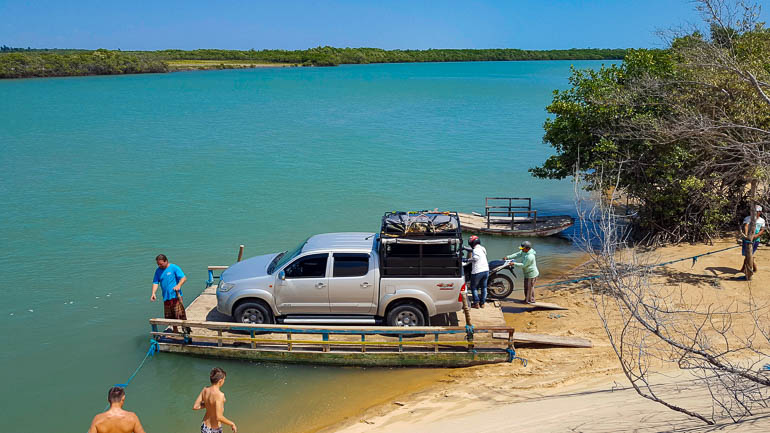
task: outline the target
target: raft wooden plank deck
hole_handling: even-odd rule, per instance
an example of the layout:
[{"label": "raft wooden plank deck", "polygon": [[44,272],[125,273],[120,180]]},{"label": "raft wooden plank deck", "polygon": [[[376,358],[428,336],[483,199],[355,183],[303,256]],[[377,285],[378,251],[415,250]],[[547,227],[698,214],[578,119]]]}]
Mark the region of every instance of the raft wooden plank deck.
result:
[{"label": "raft wooden plank deck", "polygon": [[[370,327],[357,326],[352,327],[281,325],[264,325],[256,330],[259,325],[244,325],[231,322],[229,318],[216,312],[216,288],[212,286],[207,288],[186,307],[188,320],[184,322],[152,318],[153,334],[158,340],[161,351],[212,357],[279,362],[310,363],[337,365],[458,367],[509,361],[512,355],[512,341],[496,339],[491,336],[494,331],[512,335],[513,329],[507,328],[499,303],[490,303],[485,309],[470,309],[473,326],[486,330],[474,332],[469,341],[463,313],[431,317],[432,323],[439,326],[414,328]],[[187,326],[193,329],[186,341],[182,335],[162,332],[167,325]],[[382,335],[401,331],[407,335]]]},{"label": "raft wooden plank deck", "polygon": [[574,224],[574,219],[570,216],[566,215],[552,216],[538,216],[534,224],[532,219],[526,218],[515,217],[515,223],[512,230],[510,217],[491,217],[489,227],[487,227],[487,220],[486,216],[475,215],[471,214],[459,213],[461,227],[464,232],[527,237],[541,237],[555,235],[565,230]]}]

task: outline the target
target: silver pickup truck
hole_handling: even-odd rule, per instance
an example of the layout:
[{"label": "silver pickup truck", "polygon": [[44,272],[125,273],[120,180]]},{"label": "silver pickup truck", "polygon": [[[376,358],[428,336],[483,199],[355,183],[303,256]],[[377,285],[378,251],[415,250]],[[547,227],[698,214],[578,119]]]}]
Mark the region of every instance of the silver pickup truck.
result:
[{"label": "silver pickup truck", "polygon": [[429,324],[429,317],[461,310],[464,285],[461,254],[462,238],[419,240],[384,238],[374,233],[330,233],[312,236],[291,251],[254,257],[234,264],[222,273],[217,290],[217,310],[238,322],[262,324],[280,323],[295,324],[375,324],[384,323],[391,326],[423,326]]}]

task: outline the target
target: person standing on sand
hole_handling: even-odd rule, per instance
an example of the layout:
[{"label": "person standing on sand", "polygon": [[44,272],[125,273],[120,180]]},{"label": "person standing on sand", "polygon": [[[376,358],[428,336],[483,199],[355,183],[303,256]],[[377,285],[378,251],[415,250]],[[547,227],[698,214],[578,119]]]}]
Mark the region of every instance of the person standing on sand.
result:
[{"label": "person standing on sand", "polygon": [[[156,258],[157,268],[154,275],[152,287],[151,301],[155,302],[158,286],[160,285],[164,302],[164,317],[167,319],[187,320],[184,306],[182,300],[182,296],[181,287],[187,280],[180,267],[174,264],[170,264],[167,257],[163,254],[159,254]],[[173,326],[173,332],[178,332],[177,327]]]},{"label": "person standing on sand", "polygon": [[[743,221],[743,226],[741,232],[743,236],[742,245],[742,255],[746,256],[749,248],[752,248],[752,260],[754,252],[755,254],[760,243],[760,238],[764,233],[766,224],[765,219],[760,216],[763,209],[760,205],[756,205],[756,215],[755,226],[753,235],[749,235],[750,231],[749,226],[751,222],[751,215],[747,216]],[[756,272],[757,268],[755,260],[753,260],[752,267],[754,272]]]},{"label": "person standing on sand", "polygon": [[536,262],[536,253],[529,241],[524,241],[519,248],[519,252],[504,257],[504,260],[514,260],[517,258],[521,257],[521,262],[514,261],[514,266],[519,266],[522,268],[524,275],[524,280],[525,302],[528,304],[535,304],[535,285],[539,272]]},{"label": "person standing on sand", "polygon": [[196,399],[193,406],[193,410],[207,409],[201,424],[201,433],[222,433],[222,428],[221,424],[225,424],[229,425],[234,433],[237,432],[236,424],[224,416],[224,404],[226,400],[225,396],[221,389],[225,381],[226,373],[223,369],[216,367],[210,371],[210,386],[204,387]]},{"label": "person standing on sand", "polygon": [[115,386],[108,391],[108,401],[110,406],[108,410],[95,416],[87,433],[145,433],[145,432],[136,414],[122,409],[125,402],[125,392],[123,388]]},{"label": "person standing on sand", "polygon": [[479,237],[474,235],[469,238],[468,242],[472,249],[471,260],[472,264],[471,277],[472,308],[484,308],[487,295],[487,285],[489,273],[489,269],[486,249],[481,245]]}]

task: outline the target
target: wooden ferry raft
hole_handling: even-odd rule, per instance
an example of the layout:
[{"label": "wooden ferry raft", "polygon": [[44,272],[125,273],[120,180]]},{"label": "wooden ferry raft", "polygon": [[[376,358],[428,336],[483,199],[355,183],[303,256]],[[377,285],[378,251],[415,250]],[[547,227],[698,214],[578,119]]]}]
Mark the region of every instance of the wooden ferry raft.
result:
[{"label": "wooden ferry raft", "polygon": [[[515,356],[513,345],[513,329],[504,327],[469,330],[461,327],[413,327],[405,328],[383,327],[326,327],[291,325],[253,325],[218,322],[183,321],[164,319],[151,319],[153,337],[158,341],[160,351],[190,354],[200,356],[271,362],[306,363],[348,366],[379,366],[458,367],[512,361]],[[494,340],[481,341],[476,337],[483,333],[490,337],[495,333],[509,335],[504,344],[494,344]],[[160,331],[165,326],[189,327],[191,332],[185,335]]]},{"label": "wooden ferry raft", "polygon": [[[152,335],[158,342],[160,351],[211,357],[273,362],[305,363],[356,366],[388,366],[459,367],[512,361],[515,355],[513,328],[507,327],[499,303],[489,304],[487,308],[468,310],[474,327],[467,327],[464,313],[434,316],[430,321],[443,326],[413,327],[402,328],[382,326],[349,326],[254,325],[234,323],[216,311],[216,287],[211,285],[186,308],[188,320],[151,319]],[[163,332],[170,326],[189,328],[185,334]],[[211,267],[211,271],[218,270],[222,267]]]},{"label": "wooden ferry raft", "polygon": [[[568,347],[591,347],[590,341],[573,337],[559,337],[537,334],[515,333],[513,328],[507,327],[500,303],[496,301],[489,303],[485,309],[467,309],[458,314],[454,313],[431,317],[431,323],[438,326],[421,327],[351,326],[252,325],[231,322],[229,317],[218,313],[214,272],[225,270],[228,266],[209,266],[208,287],[185,308],[188,320],[150,319],[151,335],[159,344],[160,351],[210,357],[272,362],[304,363],[351,366],[388,366],[459,367],[511,361],[516,358],[514,344],[521,343]],[[166,328],[175,326],[184,331],[184,334],[166,332]],[[242,257],[243,249],[241,245],[238,260]]]},{"label": "wooden ferry raft", "polygon": [[532,209],[531,198],[503,197],[486,197],[485,202],[485,214],[471,213],[459,213],[461,228],[465,232],[526,237],[543,237],[557,234],[574,225],[574,218],[568,215],[546,216],[538,215],[538,211]]}]

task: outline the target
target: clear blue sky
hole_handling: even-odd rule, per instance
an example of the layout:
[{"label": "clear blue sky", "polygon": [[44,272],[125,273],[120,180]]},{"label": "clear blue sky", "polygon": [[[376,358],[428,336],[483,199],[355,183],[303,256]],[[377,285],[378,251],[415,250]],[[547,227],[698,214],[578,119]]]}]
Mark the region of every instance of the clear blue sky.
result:
[{"label": "clear blue sky", "polygon": [[389,0],[371,1],[335,0],[317,1],[283,0],[260,1],[136,0],[111,1],[71,0],[47,1],[0,0],[0,43],[14,47],[149,50],[172,48],[186,49],[207,48],[240,49],[301,49],[323,45],[342,47],[416,48],[514,48],[531,49],[658,47],[663,46],[655,30],[699,22],[699,17],[688,0],[541,0],[455,1]]}]

